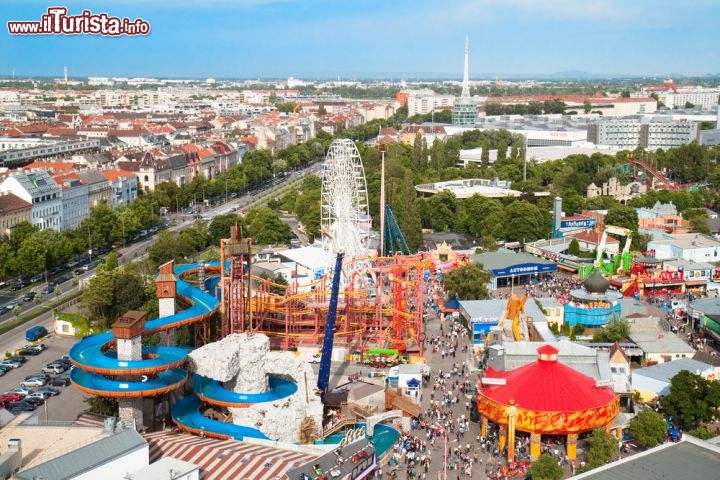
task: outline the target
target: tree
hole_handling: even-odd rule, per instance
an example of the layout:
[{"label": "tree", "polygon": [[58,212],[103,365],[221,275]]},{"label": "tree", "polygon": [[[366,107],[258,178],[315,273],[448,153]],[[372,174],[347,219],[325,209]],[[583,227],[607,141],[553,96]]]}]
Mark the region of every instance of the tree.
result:
[{"label": "tree", "polygon": [[630,328],[629,322],[625,319],[613,315],[603,329],[595,333],[593,337],[593,342],[613,343],[627,338]]},{"label": "tree", "polygon": [[535,480],[560,480],[564,474],[564,470],[558,463],[557,459],[551,455],[546,453],[541,455],[530,467],[528,474],[530,479]]},{"label": "tree", "polygon": [[626,228],[635,232],[638,230],[638,218],[637,211],[633,208],[629,206],[619,204],[609,208],[604,220],[605,225],[612,225]]},{"label": "tree", "polygon": [[670,393],[660,399],[660,404],[665,413],[678,420],[683,428],[693,428],[711,420],[720,406],[720,382],[707,380],[699,375],[683,369],[671,379]]},{"label": "tree", "polygon": [[611,461],[617,456],[619,449],[617,438],[602,428],[597,428],[593,430],[589,440],[590,447],[587,455],[588,463],[591,468],[595,468],[603,465]]},{"label": "tree", "polygon": [[648,408],[641,411],[630,421],[629,428],[631,434],[638,444],[644,447],[648,448],[656,446],[666,438],[668,431],[668,426],[662,414],[656,412]]},{"label": "tree", "polygon": [[515,201],[505,208],[506,223],[506,239],[512,241],[530,242],[541,238],[545,238],[549,230],[549,213],[547,217],[537,206],[525,201]]},{"label": "tree", "polygon": [[486,272],[481,264],[473,264],[459,267],[444,274],[443,279],[444,288],[449,298],[456,298],[459,300],[476,300],[490,298],[487,287],[491,280],[490,274]]},{"label": "tree", "polygon": [[568,254],[576,256],[580,254],[580,249],[579,242],[574,238],[573,238],[570,243],[568,247]]},{"label": "tree", "polygon": [[481,152],[481,165],[485,168],[489,166],[490,158],[490,142],[488,141],[484,141],[481,147],[482,151]]},{"label": "tree", "polygon": [[248,213],[246,217],[248,224],[249,236],[253,237],[253,243],[259,245],[264,245],[288,243],[292,236],[292,231],[290,227],[280,219],[277,213],[268,208],[260,208],[258,209],[251,209]]}]

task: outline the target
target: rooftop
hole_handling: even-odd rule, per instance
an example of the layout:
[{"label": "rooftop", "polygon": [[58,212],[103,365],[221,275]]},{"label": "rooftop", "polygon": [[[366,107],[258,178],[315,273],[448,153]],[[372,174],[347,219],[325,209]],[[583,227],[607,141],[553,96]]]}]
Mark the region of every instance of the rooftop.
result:
[{"label": "rooftop", "polygon": [[654,448],[592,470],[586,473],[575,476],[574,479],[601,480],[650,480],[688,478],[705,479],[716,478],[720,465],[720,447],[697,439],[686,434],[679,443],[666,443]]},{"label": "rooftop", "polygon": [[499,251],[495,252],[489,252],[473,255],[470,258],[473,263],[482,263],[486,270],[501,270],[515,265],[526,264],[555,265],[555,262],[526,253],[502,252]]},{"label": "rooftop", "polygon": [[693,355],[695,350],[674,334],[669,332],[645,331],[631,331],[630,336],[631,340],[635,342],[645,353],[676,354],[683,354]]},{"label": "rooftop", "polygon": [[147,447],[147,441],[133,429],[127,429],[113,435],[107,436],[87,445],[66,453],[54,459],[25,470],[15,475],[18,480],[34,480],[40,478],[47,480],[62,480],[75,477],[99,467],[117,458]]},{"label": "rooftop", "polygon": [[689,358],[680,358],[674,360],[647,367],[634,370],[633,374],[639,375],[661,381],[669,381],[680,372],[684,370],[693,373],[702,372],[712,368],[712,366],[702,362]]}]

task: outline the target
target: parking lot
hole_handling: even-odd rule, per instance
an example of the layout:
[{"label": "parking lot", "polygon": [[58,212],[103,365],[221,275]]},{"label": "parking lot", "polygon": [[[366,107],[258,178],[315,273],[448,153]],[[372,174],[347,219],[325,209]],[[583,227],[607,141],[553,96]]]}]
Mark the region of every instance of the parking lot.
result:
[{"label": "parking lot", "polygon": [[[27,360],[21,367],[8,370],[6,374],[0,377],[0,394],[20,386],[20,384],[27,376],[40,373],[47,364],[62,357],[77,340],[73,338],[66,338],[52,335],[41,340],[48,348],[36,356],[26,356]],[[82,401],[85,395],[71,386],[62,387],[53,386],[61,391],[60,395],[49,398],[44,405],[39,406],[36,411],[41,423],[45,421],[46,413],[48,421],[73,421],[86,409],[86,404]],[[50,378],[58,376],[55,374],[50,374]]]}]

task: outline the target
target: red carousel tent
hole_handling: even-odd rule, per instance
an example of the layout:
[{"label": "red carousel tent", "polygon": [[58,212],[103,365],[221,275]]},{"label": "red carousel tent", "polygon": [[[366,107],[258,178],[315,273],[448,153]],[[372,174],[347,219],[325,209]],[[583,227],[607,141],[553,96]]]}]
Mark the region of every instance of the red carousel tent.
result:
[{"label": "red carousel tent", "polygon": [[484,419],[499,424],[502,429],[507,427],[510,413],[514,416],[514,428],[531,434],[531,451],[534,457],[539,453],[539,438],[541,434],[572,435],[573,448],[568,448],[568,454],[574,459],[574,443],[578,433],[610,425],[619,411],[619,397],[608,387],[558,361],[558,349],[550,345],[544,345],[538,349],[538,360],[532,363],[508,372],[499,372],[490,368],[480,383],[478,398],[478,411]]}]

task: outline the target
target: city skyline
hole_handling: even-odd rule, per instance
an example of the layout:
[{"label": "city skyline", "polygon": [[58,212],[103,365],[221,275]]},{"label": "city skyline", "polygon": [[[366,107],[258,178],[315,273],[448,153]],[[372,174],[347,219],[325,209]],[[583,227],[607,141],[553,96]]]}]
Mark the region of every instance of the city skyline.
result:
[{"label": "city skyline", "polygon": [[[68,15],[79,15],[85,10],[133,20],[141,18],[150,24],[150,34],[143,36],[104,37],[97,35],[10,35],[6,24],[0,37],[0,76],[21,78],[43,76],[60,78],[66,65],[70,77],[103,76],[202,78],[365,78],[407,79],[420,78],[462,79],[464,36],[470,37],[469,79],[566,76],[699,76],[720,74],[720,41],[715,24],[720,12],[719,2],[700,0],[683,4],[678,2],[638,0],[628,5],[620,0],[579,1],[571,0],[449,0],[439,11],[437,2],[430,0],[387,2],[372,0],[359,3],[288,0],[212,0],[201,2],[178,0],[170,11],[160,0],[123,0],[107,2],[69,0],[61,4],[68,8]],[[14,5],[0,4],[5,21],[39,21],[48,8],[56,5],[30,0]]]}]

